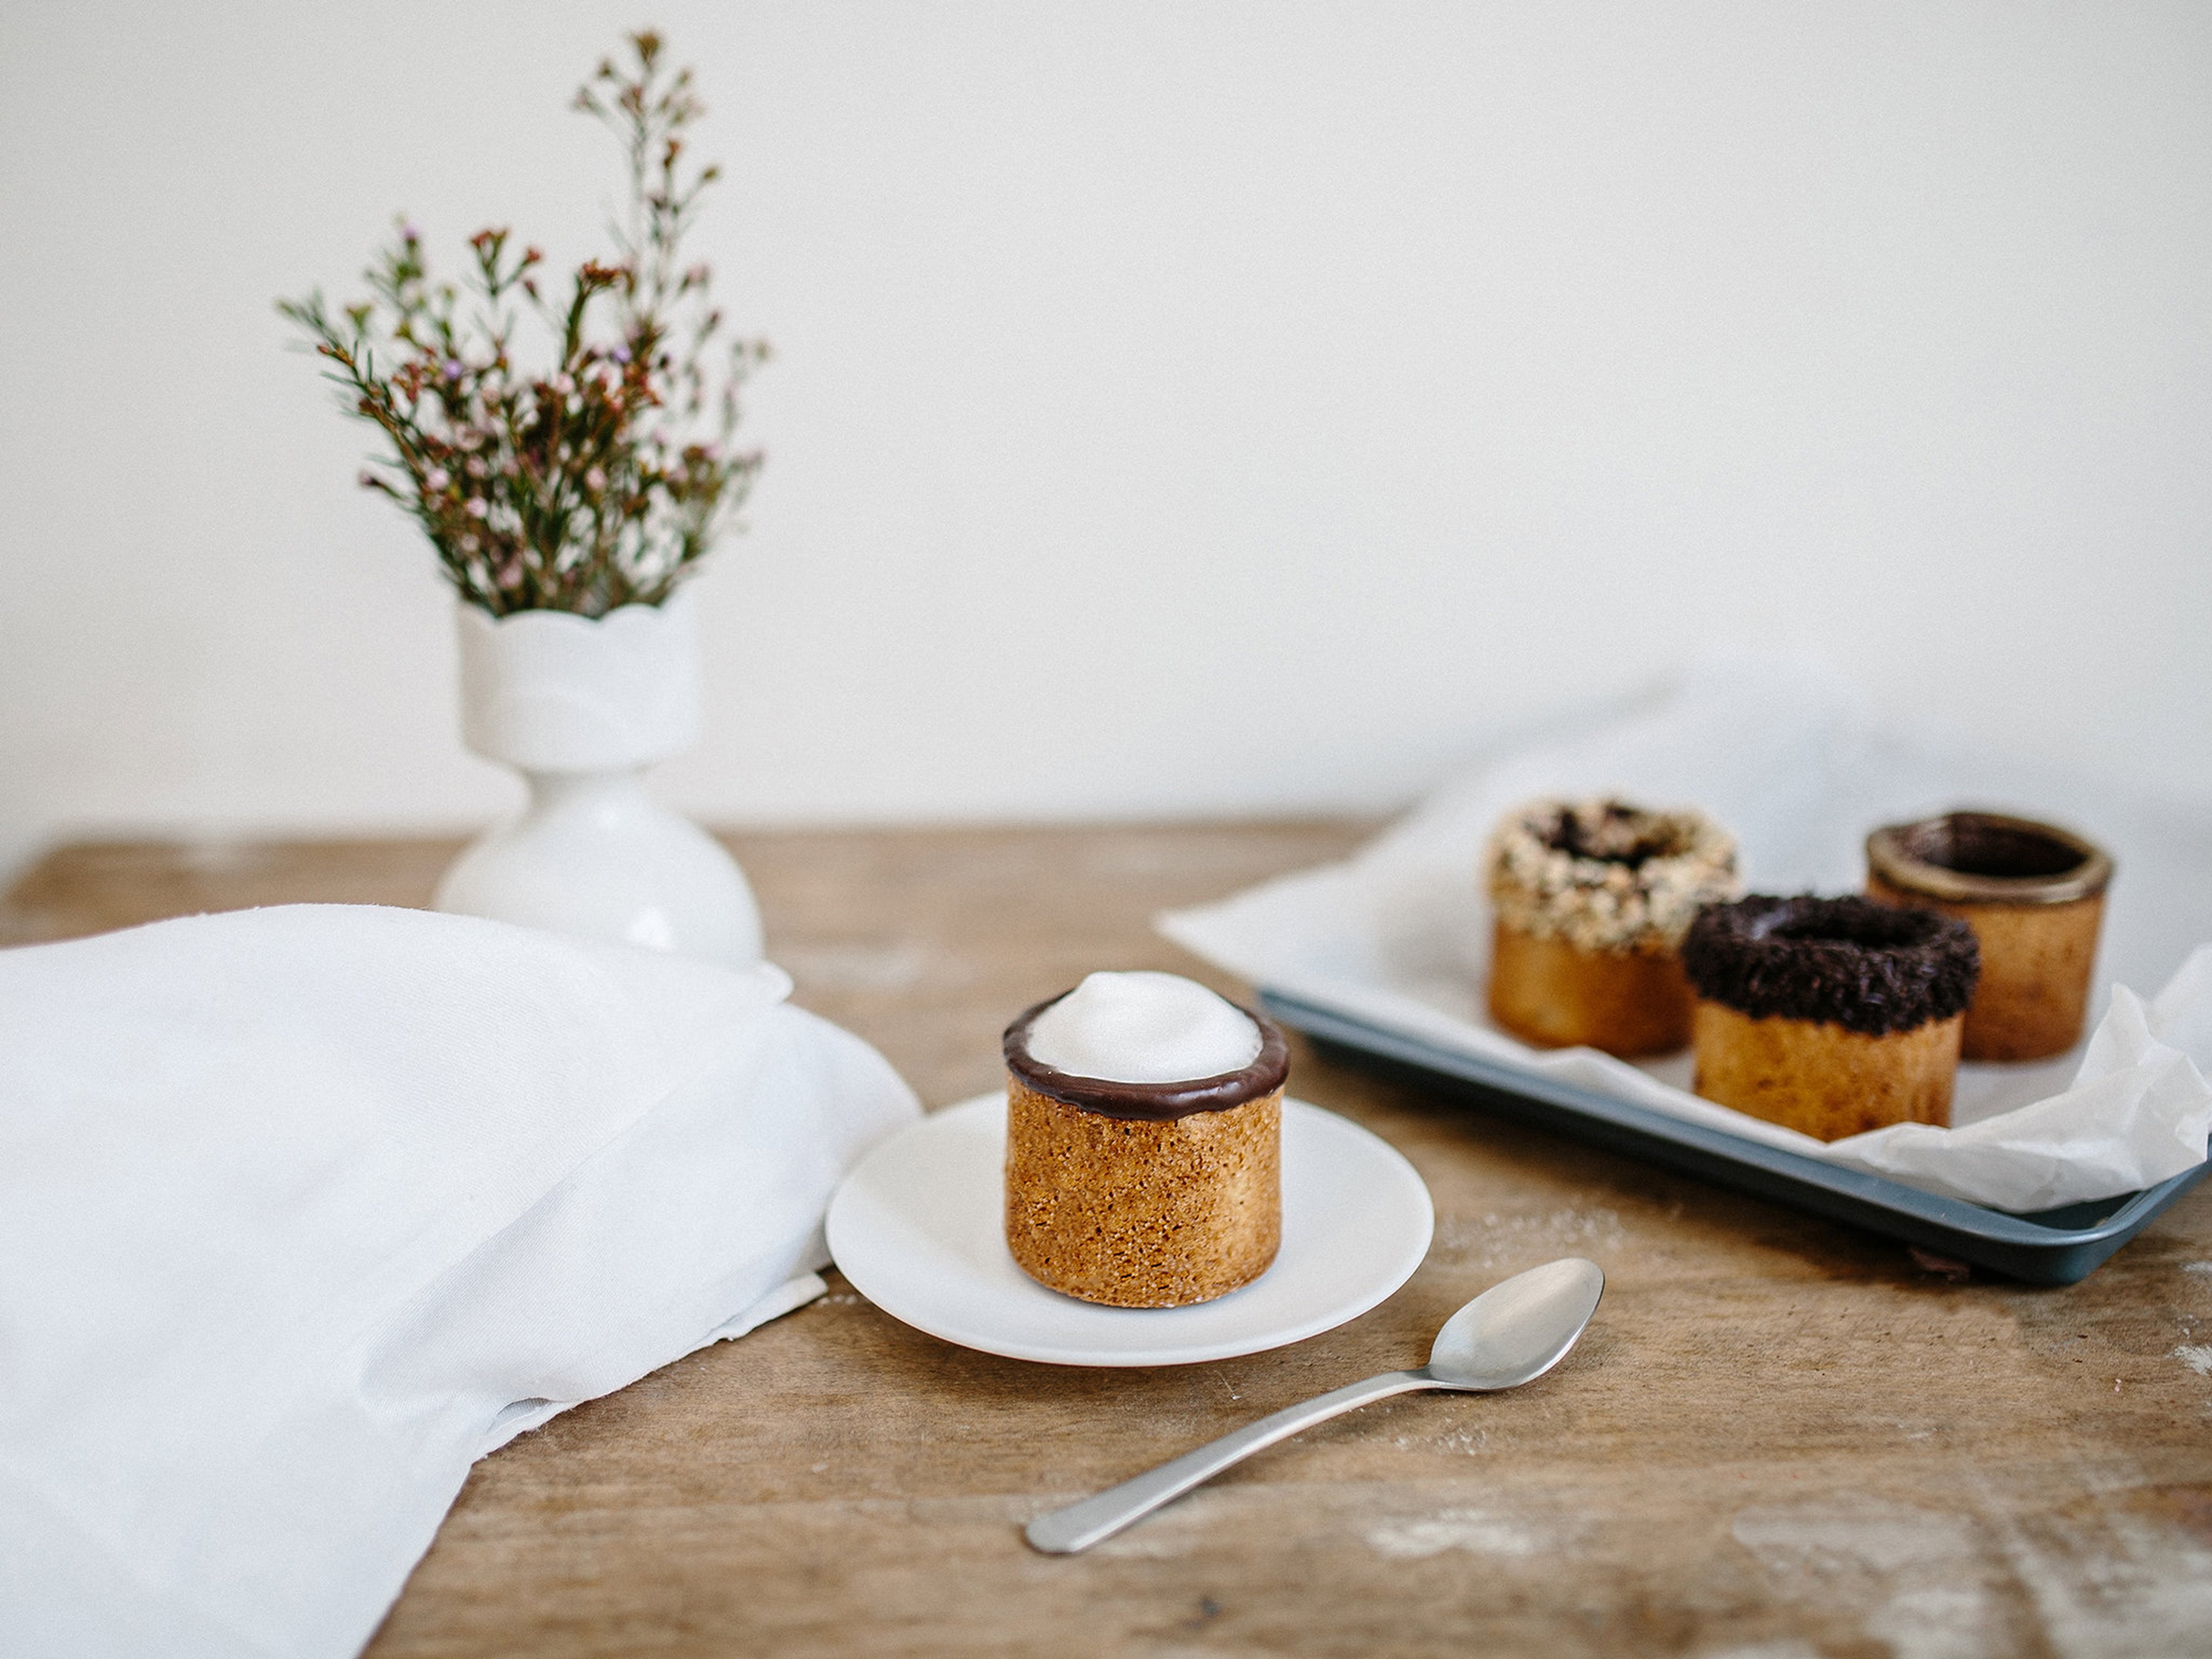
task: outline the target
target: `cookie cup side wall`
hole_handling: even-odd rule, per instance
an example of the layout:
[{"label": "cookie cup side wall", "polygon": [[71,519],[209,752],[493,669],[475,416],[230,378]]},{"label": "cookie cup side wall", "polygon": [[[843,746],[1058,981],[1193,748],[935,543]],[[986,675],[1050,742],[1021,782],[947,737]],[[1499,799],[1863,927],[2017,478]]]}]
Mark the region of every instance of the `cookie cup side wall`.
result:
[{"label": "cookie cup side wall", "polygon": [[1908,1030],[1873,1036],[1828,1022],[1771,1017],[1753,1018],[1722,1003],[1698,998],[1693,1017],[1696,1062],[1695,1092],[1719,1103],[1828,1141],[1906,1121],[1948,1127],[1964,1015],[1926,1022]]},{"label": "cookie cup side wall", "polygon": [[1662,946],[1620,951],[1588,951],[1564,939],[1535,935],[1501,921],[1495,922],[1488,1005],[1493,1019],[1510,1034],[1534,1045],[1550,1048],[1586,1045],[1626,1059],[1679,1051],[1689,1041],[1691,993],[1676,952]]},{"label": "cookie cup side wall", "polygon": [[1870,874],[1867,883],[1867,896],[1891,905],[1935,909],[1966,921],[1974,930],[1981,952],[1982,973],[1966,1016],[1960,1053],[1968,1060],[2008,1061],[2046,1058],[2070,1049],[2081,1037],[2105,903],[2103,893],[2056,905],[1947,902],[1901,889]]},{"label": "cookie cup side wall", "polygon": [[1280,1091],[1225,1110],[1194,1112],[1167,1121],[1122,1119],[1092,1112],[1037,1093],[1010,1076],[1006,1182],[1006,1236],[1015,1261],[1038,1283],[1085,1301],[1124,1307],[1172,1307],[1213,1299],[1254,1280],[1273,1261],[1280,1242]]}]

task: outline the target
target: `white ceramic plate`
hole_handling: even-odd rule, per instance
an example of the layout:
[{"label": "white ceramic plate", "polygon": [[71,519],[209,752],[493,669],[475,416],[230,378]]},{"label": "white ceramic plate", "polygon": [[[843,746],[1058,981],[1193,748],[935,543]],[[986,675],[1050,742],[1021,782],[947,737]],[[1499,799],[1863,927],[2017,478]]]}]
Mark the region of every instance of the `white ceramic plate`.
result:
[{"label": "white ceramic plate", "polygon": [[854,1287],[884,1311],[923,1331],[962,1346],[1016,1358],[1068,1365],[1145,1366],[1198,1363],[1259,1352],[1299,1340],[1342,1324],[1380,1304],[1407,1279],[1426,1254],[1434,1222],[1431,1199],[1418,1173],[1398,1152],[1354,1123],[1304,1102],[1285,1100],[1283,1113],[1283,1235],[1277,1261],[1255,1283],[1211,1303],[1170,1310],[1114,1310],[1049,1291],[1020,1272],[1002,1235],[1006,1098],[995,1093],[940,1110],[877,1147],[843,1181],[829,1208],[826,1232],[836,1263]]}]

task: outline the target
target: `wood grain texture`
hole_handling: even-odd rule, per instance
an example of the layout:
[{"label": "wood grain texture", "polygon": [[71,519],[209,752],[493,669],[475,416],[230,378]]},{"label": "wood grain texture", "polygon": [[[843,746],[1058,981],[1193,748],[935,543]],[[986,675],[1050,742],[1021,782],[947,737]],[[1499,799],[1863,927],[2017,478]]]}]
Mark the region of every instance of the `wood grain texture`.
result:
[{"label": "wood grain texture", "polygon": [[[1420,1273],[1385,1305],[1341,1329],[1274,1353],[1196,1367],[1115,1372],[1042,1368],[954,1349],[881,1316],[849,1290],[568,1413],[482,1462],[371,1650],[381,1659],[470,1655],[1692,1655],[1749,1659],[2203,1655],[2212,1646],[2212,1193],[2200,1188],[2087,1282],[2057,1291],[1926,1273],[1902,1248],[1329,1066],[1299,1050],[1291,1089],[1375,1128],[1417,1164],[1437,1200],[1437,1240]],[[1151,912],[1343,853],[1362,826],[1324,823],[1152,829],[751,835],[734,837],[803,1002],[875,1041],[933,1105],[996,1086],[998,1030],[1012,1013],[1098,967],[1165,966],[1235,989],[1149,932]],[[1417,1363],[1449,1311],[1503,1275],[1569,1252],[1603,1265],[1609,1293],[1581,1348],[1538,1384],[1498,1398],[1410,1395],[1337,1421],[1262,1455],[1085,1557],[1042,1558],[1019,1541],[1018,1523],[1284,1404],[1370,1372]],[[0,937],[21,944],[206,908],[301,899],[421,903],[453,844],[389,842],[269,846],[79,846],[47,857],[0,904]]]}]

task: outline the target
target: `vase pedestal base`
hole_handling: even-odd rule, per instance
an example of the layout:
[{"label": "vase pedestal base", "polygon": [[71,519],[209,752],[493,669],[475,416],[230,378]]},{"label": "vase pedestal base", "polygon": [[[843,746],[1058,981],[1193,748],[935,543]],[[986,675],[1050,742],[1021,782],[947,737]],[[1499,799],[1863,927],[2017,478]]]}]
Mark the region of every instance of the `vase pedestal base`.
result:
[{"label": "vase pedestal base", "polygon": [[742,872],[725,849],[696,825],[654,802],[642,787],[642,768],[618,768],[596,772],[527,772],[532,799],[520,817],[473,842],[446,872],[433,902],[439,909],[749,966],[762,959],[763,935],[757,905]]}]

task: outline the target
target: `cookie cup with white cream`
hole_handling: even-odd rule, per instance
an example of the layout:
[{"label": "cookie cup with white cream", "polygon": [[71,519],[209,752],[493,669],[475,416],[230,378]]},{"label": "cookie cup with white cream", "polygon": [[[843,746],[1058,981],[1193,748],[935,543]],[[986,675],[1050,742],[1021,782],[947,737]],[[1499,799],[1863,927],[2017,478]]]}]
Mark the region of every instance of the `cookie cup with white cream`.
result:
[{"label": "cookie cup with white cream", "polygon": [[1016,1262],[1038,1284],[1085,1301],[1125,1308],[1166,1308],[1212,1300],[1255,1280],[1273,1262],[1281,1239],[1280,1119],[1289,1051],[1274,1024],[1177,975],[1137,972],[1092,974],[1073,990],[1027,1010],[1006,1030],[1003,1048],[1008,1076],[1005,1236]]}]

